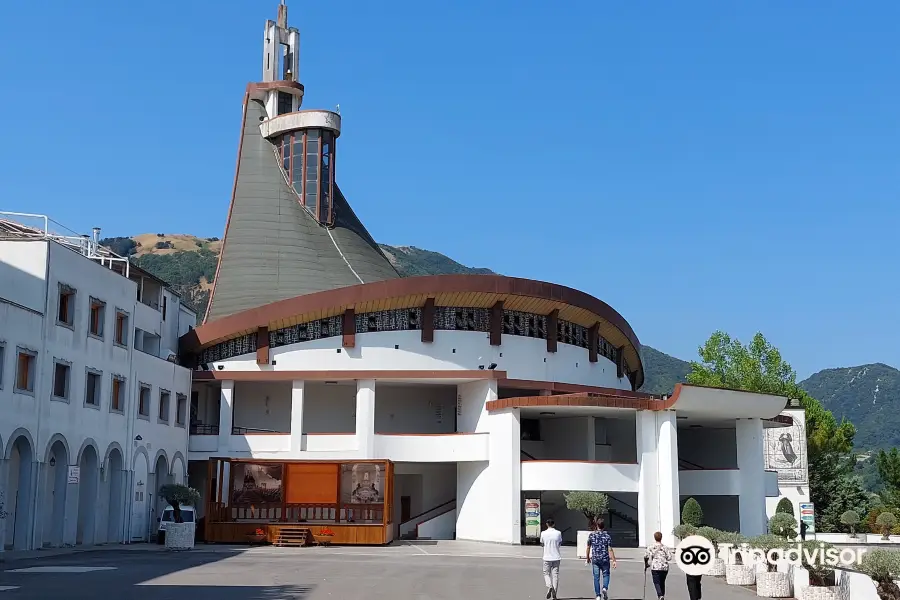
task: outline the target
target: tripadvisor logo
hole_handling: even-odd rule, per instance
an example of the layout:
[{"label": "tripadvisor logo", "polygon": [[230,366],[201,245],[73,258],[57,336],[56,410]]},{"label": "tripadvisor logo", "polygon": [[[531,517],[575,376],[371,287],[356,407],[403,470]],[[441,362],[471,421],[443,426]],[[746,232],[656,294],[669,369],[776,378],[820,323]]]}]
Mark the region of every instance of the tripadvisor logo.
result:
[{"label": "tripadvisor logo", "polygon": [[737,564],[739,559],[745,565],[783,561],[795,566],[806,564],[820,564],[832,567],[844,567],[861,564],[866,549],[846,548],[841,549],[833,547],[826,549],[823,543],[816,547],[805,547],[801,544],[787,545],[783,548],[764,550],[753,548],[751,544],[736,545],[725,543],[718,544],[718,553],[711,541],[702,536],[693,535],[685,538],[676,546],[676,560],[682,571],[689,575],[705,575],[711,570],[715,559],[721,559],[727,564]]}]

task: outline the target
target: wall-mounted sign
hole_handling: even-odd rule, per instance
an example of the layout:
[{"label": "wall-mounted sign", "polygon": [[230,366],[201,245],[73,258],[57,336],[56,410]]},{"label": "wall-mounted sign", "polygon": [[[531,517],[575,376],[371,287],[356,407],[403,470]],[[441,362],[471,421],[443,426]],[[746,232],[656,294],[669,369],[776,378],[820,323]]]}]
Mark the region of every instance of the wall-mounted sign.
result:
[{"label": "wall-mounted sign", "polygon": [[806,533],[811,534],[815,533],[814,504],[812,503],[799,503],[801,521],[806,524],[807,528]]},{"label": "wall-mounted sign", "polygon": [[528,538],[539,538],[541,533],[541,528],[540,521],[541,517],[540,510],[540,499],[525,499],[524,508],[525,506],[525,536]]},{"label": "wall-mounted sign", "polygon": [[68,477],[67,484],[78,484],[80,481],[80,466],[68,466]]}]

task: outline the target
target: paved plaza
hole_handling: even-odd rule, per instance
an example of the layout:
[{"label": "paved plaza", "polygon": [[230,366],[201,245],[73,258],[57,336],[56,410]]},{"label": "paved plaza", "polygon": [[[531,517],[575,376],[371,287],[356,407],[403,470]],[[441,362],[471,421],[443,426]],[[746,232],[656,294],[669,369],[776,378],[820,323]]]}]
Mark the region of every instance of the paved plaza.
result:
[{"label": "paved plaza", "polygon": [[[363,598],[367,600],[394,599],[463,599],[467,600],[544,599],[539,547],[515,547],[476,543],[422,541],[382,548],[242,548],[200,545],[192,552],[173,553],[146,546],[121,547],[37,558],[9,559],[0,564],[0,600],[62,598],[69,600],[115,598],[134,600],[262,600]],[[609,597],[614,600],[635,600],[643,598],[643,565],[637,550],[620,550],[619,568],[614,571]],[[564,548],[559,598],[594,598],[590,569],[574,556],[575,548]],[[704,599],[733,600],[756,597],[751,591],[724,585],[722,581],[704,577]],[[670,600],[688,600],[683,576],[673,565],[666,597]],[[655,598],[652,583],[648,581],[646,598]]]}]

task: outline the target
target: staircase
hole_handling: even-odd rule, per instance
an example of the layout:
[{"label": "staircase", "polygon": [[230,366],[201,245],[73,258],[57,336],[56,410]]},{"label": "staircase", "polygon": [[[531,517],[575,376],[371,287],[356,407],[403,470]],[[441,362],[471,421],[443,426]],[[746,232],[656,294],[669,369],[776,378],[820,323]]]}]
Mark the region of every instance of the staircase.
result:
[{"label": "staircase", "polygon": [[636,520],[613,508],[608,509],[607,529],[612,538],[614,547],[622,547],[633,548],[638,547],[638,538],[637,531],[638,525]]},{"label": "staircase", "polygon": [[307,526],[291,525],[279,525],[277,534],[274,542],[274,546],[283,547],[298,547],[308,545],[312,537],[311,531]]},{"label": "staircase", "polygon": [[399,526],[399,539],[403,540],[432,539],[429,537],[420,537],[419,531],[419,527],[429,522],[442,517],[446,517],[450,512],[454,512],[456,508],[456,500],[452,499],[427,511],[413,517]]}]

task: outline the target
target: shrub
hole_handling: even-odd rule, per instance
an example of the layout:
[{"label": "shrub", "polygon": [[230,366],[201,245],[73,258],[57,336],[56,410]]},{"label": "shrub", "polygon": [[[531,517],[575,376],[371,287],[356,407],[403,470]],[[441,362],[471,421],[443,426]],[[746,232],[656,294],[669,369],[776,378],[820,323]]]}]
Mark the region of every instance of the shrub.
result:
[{"label": "shrub", "polygon": [[686,524],[683,523],[675,527],[673,531],[673,534],[680,539],[684,539],[687,537],[698,534],[697,528],[692,525]]},{"label": "shrub", "polygon": [[821,587],[829,585],[828,581],[832,577],[834,570],[825,560],[827,551],[833,547],[831,544],[810,540],[801,543],[801,559],[803,568],[809,571],[810,585]]},{"label": "shrub", "polygon": [[777,535],[769,534],[757,536],[750,540],[750,545],[752,548],[763,552],[762,560],[765,561],[768,571],[771,572],[777,571],[777,563],[768,560],[770,550],[782,549],[784,545],[784,538]]},{"label": "shrub", "polygon": [[794,540],[797,536],[797,522],[793,515],[783,513],[777,513],[769,519],[768,529],[770,534],[777,536],[783,539]]},{"label": "shrub", "polygon": [[587,519],[589,523],[589,528],[592,528],[596,520],[603,514],[607,512],[608,504],[608,495],[599,492],[583,491],[573,491],[564,495],[568,509],[581,511]]},{"label": "shrub", "polygon": [[860,522],[860,518],[857,512],[852,510],[848,510],[841,515],[840,518],[841,523],[849,527],[851,537],[856,537],[856,527]]},{"label": "shrub", "polygon": [[876,525],[878,529],[883,535],[883,540],[888,540],[892,529],[897,525],[897,518],[892,512],[884,511],[876,518]]},{"label": "shrub", "polygon": [[[719,531],[718,545],[729,544],[732,546],[732,552],[747,542],[747,538],[743,535],[737,532],[731,532]],[[743,564],[743,554],[734,557],[735,564]]]},{"label": "shrub", "polygon": [[719,530],[708,526],[704,526],[697,529],[695,534],[705,538],[711,542],[716,550],[718,550],[718,543],[723,533]]},{"label": "shrub", "polygon": [[794,510],[793,505],[788,498],[784,497],[778,503],[776,507],[776,514],[783,514],[794,515]]},{"label": "shrub", "polygon": [[687,499],[683,507],[681,519],[682,523],[699,527],[703,520],[703,511],[696,499],[692,497]]},{"label": "shrub", "polygon": [[196,489],[180,484],[166,484],[161,487],[159,494],[173,507],[173,520],[177,523],[184,523],[181,512],[181,505],[197,506],[200,501],[200,494]]},{"label": "shrub", "polygon": [[894,583],[894,579],[900,577],[900,553],[890,550],[876,549],[864,554],[859,570],[869,576],[876,583],[876,590],[880,599],[891,600],[895,598],[900,598],[900,588]]}]

